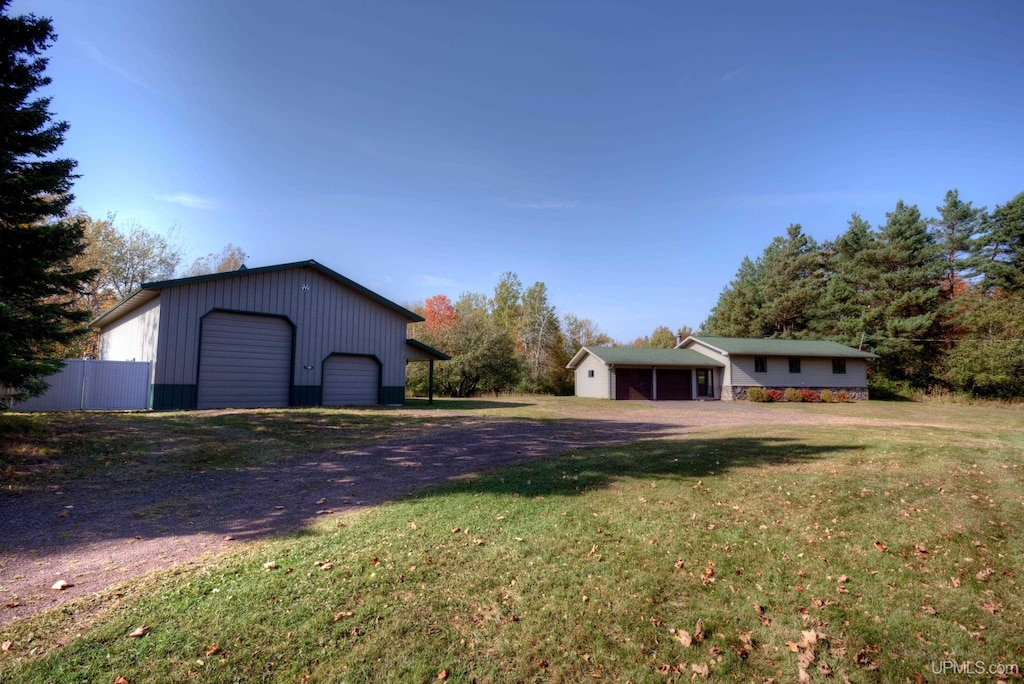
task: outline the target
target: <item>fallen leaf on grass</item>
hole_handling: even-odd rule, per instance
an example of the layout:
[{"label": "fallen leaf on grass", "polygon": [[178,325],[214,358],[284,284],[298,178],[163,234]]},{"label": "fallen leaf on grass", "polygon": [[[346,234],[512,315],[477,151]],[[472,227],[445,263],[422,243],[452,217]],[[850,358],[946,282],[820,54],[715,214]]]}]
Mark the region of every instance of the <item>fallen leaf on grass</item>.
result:
[{"label": "fallen leaf on grass", "polygon": [[814,651],[810,647],[800,652],[797,658],[798,664],[802,669],[810,666],[816,658]]},{"label": "fallen leaf on grass", "polygon": [[681,643],[685,647],[690,647],[692,643],[692,637],[687,631],[683,630],[678,630],[675,634],[675,639]]},{"label": "fallen leaf on grass", "polygon": [[821,661],[819,668],[822,674],[826,677],[830,677],[834,674],[833,670],[827,662]]},{"label": "fallen leaf on grass", "polygon": [[798,672],[798,681],[802,684],[806,684],[812,681],[812,679],[809,674],[805,668],[801,667]]},{"label": "fallen leaf on grass", "polygon": [[325,563],[324,563],[320,566],[320,570],[324,571],[328,571],[334,568],[333,563],[329,562]]},{"label": "fallen leaf on grass", "polygon": [[10,649],[13,644],[13,642],[9,641],[4,641],[0,646],[0,650],[5,651],[9,651]]},{"label": "fallen leaf on grass", "polygon": [[437,680],[443,681],[447,679],[450,673],[448,669],[443,669],[445,670],[440,671],[437,676]]},{"label": "fallen leaf on grass", "polygon": [[129,680],[123,676],[119,676],[114,680],[113,684],[129,684]]},{"label": "fallen leaf on grass", "polygon": [[995,571],[991,568],[986,568],[976,573],[976,579],[979,581],[986,581]]},{"label": "fallen leaf on grass", "polygon": [[953,588],[959,588],[962,582],[959,577],[954,576],[950,576],[950,583]]},{"label": "fallen leaf on grass", "polygon": [[998,608],[996,604],[991,601],[986,601],[982,606],[986,611],[993,615],[998,612]]},{"label": "fallen leaf on grass", "polygon": [[848,583],[850,578],[846,575],[844,574],[840,576],[839,577],[837,581],[842,584]]},{"label": "fallen leaf on grass", "polygon": [[705,639],[706,635],[704,628],[704,624],[702,619],[697,619],[693,636],[693,640],[698,643],[702,642]]},{"label": "fallen leaf on grass", "polygon": [[922,606],[922,610],[926,613],[930,615],[936,615],[937,611],[931,606],[926,604]]},{"label": "fallen leaf on grass", "polygon": [[888,547],[880,541],[875,541],[874,544],[875,548],[882,552],[886,552],[888,551]]},{"label": "fallen leaf on grass", "polygon": [[337,622],[343,618],[351,617],[354,616],[354,611],[342,611],[335,614],[333,618],[333,622]]},{"label": "fallen leaf on grass", "polygon": [[691,664],[691,669],[695,675],[703,679],[707,679],[709,676],[709,669],[708,665],[704,664],[695,664]]},{"label": "fallen leaf on grass", "polygon": [[139,638],[145,635],[150,630],[149,626],[145,625],[141,625],[127,635],[130,638]]},{"label": "fallen leaf on grass", "polygon": [[216,654],[220,652],[221,648],[219,644],[212,644],[205,649],[206,656],[211,656]]},{"label": "fallen leaf on grass", "polygon": [[279,565],[275,562],[271,561],[272,562],[267,562],[263,564],[264,569],[269,570],[277,569]]}]

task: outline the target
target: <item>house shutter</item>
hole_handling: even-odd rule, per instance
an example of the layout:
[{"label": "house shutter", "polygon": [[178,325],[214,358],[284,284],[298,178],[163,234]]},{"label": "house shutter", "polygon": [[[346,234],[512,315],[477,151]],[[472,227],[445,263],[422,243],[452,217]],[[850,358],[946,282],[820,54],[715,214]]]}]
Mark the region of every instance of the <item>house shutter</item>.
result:
[{"label": "house shutter", "polygon": [[324,362],[323,373],[322,402],[324,406],[369,405],[377,405],[380,401],[380,364],[373,357],[359,356],[332,355]]},{"label": "house shutter", "polygon": [[284,319],[277,317],[214,311],[203,318],[201,334],[197,408],[227,408],[288,407],[291,379],[293,333],[291,325]]}]

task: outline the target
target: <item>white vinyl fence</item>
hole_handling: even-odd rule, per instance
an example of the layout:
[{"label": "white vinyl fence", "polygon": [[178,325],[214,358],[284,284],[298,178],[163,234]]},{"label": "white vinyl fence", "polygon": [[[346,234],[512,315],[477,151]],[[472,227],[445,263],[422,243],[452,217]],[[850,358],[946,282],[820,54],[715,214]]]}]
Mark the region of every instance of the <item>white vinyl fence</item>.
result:
[{"label": "white vinyl fence", "polygon": [[62,370],[45,379],[50,386],[45,394],[14,405],[13,411],[115,410],[149,409],[151,365],[147,362],[68,359]]}]

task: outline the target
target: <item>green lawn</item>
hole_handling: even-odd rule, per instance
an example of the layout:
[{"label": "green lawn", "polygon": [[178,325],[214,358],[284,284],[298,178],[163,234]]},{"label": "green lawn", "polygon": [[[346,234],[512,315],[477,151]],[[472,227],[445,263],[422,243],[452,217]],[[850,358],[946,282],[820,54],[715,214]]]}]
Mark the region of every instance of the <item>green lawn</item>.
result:
[{"label": "green lawn", "polygon": [[[936,681],[935,670],[960,661],[999,667],[1024,666],[1024,428],[1020,409],[963,406],[937,413],[929,405],[871,403],[851,406],[777,406],[784,411],[849,410],[868,418],[897,417],[922,427],[750,427],[571,453],[435,489],[414,498],[320,524],[205,565],[156,574],[107,593],[9,625],[1,630],[0,681],[193,681],[457,681],[690,681],[691,677],[744,681],[798,681],[802,665],[812,681]],[[380,412],[367,418],[405,424],[415,414]],[[143,624],[145,636],[128,637]]]}]

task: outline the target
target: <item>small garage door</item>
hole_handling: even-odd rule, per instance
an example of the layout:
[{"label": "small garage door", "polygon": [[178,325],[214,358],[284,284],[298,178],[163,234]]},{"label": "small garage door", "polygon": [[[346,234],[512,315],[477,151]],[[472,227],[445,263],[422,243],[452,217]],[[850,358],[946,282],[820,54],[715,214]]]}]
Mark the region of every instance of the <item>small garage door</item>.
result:
[{"label": "small garage door", "polygon": [[291,325],[285,320],[277,317],[221,312],[212,312],[202,319],[197,408],[229,408],[284,407],[289,405],[293,337]]},{"label": "small garage door", "polygon": [[657,369],[657,400],[692,400],[692,375],[690,369]]},{"label": "small garage door", "polygon": [[616,400],[651,400],[653,395],[652,369],[638,369],[616,368]]},{"label": "small garage door", "polygon": [[380,366],[376,359],[370,357],[335,355],[328,358],[324,364],[323,373],[322,402],[324,406],[374,405],[379,404]]}]

